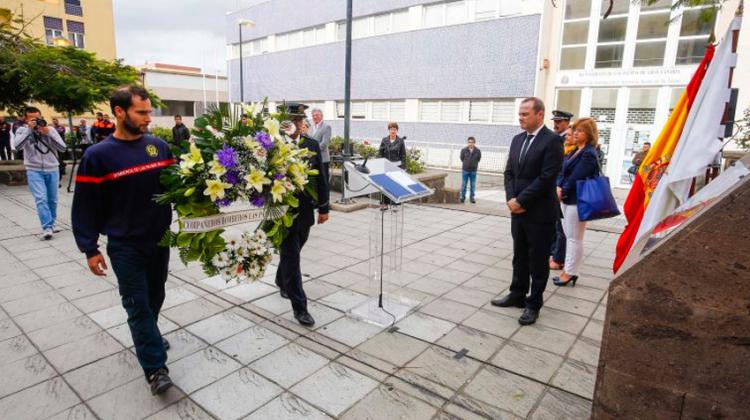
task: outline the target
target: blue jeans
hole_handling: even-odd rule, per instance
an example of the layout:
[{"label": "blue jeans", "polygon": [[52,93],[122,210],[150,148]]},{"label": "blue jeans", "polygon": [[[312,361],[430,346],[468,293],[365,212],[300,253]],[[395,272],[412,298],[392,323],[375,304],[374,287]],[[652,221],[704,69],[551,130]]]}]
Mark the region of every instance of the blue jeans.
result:
[{"label": "blue jeans", "polygon": [[467,180],[470,184],[470,198],[474,199],[475,195],[475,191],[477,171],[462,171],[461,196],[461,200],[465,200],[466,192]]},{"label": "blue jeans", "polygon": [[56,218],[59,178],[59,170],[56,169],[51,171],[45,171],[27,170],[27,178],[30,191],[35,201],[38,215],[43,230],[52,229],[55,223]]},{"label": "blue jeans", "polygon": [[164,301],[169,259],[169,248],[160,247],[155,243],[132,242],[110,238],[107,247],[107,252],[117,279],[122,303],[128,315],[127,321],[135,347],[137,357],[147,379],[149,375],[161,368],[166,368],[167,355],[157,323],[160,310]]}]

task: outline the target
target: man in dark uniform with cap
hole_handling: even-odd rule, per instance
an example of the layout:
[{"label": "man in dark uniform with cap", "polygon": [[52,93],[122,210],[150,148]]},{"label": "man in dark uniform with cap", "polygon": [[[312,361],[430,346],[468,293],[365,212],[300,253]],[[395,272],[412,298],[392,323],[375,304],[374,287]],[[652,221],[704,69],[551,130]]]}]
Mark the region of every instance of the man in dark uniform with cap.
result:
[{"label": "man in dark uniform with cap", "polygon": [[[566,237],[562,227],[561,219],[558,219],[556,225],[556,233],[555,238],[552,244],[550,263],[550,269],[557,270],[561,270],[564,264],[566,249]],[[573,114],[562,110],[552,110],[553,131],[560,136],[561,142],[565,147],[565,138],[570,125],[570,121],[573,117]],[[562,218],[562,212],[559,211],[560,218]]]},{"label": "man in dark uniform with cap", "polygon": [[[282,130],[286,132],[300,148],[306,148],[315,154],[308,159],[310,167],[318,171],[318,175],[309,177],[309,181],[314,186],[317,193],[317,201],[305,192],[296,193],[300,205],[295,209],[290,209],[296,216],[292,225],[289,229],[280,249],[280,261],[275,280],[276,284],[280,289],[281,296],[291,300],[295,318],[301,325],[312,326],[315,322],[307,309],[307,299],[303,288],[300,261],[301,250],[308,238],[310,229],[315,223],[314,209],[318,209],[317,223],[321,224],[327,222],[329,215],[329,191],[328,182],[324,174],[320,147],[317,141],[305,135],[302,131],[307,105],[296,103],[285,104],[294,126],[282,126]],[[279,107],[280,113],[284,105]]]}]

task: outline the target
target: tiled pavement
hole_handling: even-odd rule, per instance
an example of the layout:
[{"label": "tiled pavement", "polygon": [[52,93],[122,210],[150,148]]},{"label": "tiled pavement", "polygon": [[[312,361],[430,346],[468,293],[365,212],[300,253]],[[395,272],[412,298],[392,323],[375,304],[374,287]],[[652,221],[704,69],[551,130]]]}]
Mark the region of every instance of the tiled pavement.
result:
[{"label": "tiled pavement", "polygon": [[291,315],[289,302],[280,298],[272,282],[273,268],[261,283],[234,285],[203,275],[198,267],[184,267],[174,254],[160,327],[172,344],[168,363],[177,386],[158,399],[150,395],[135,358],[113,275],[98,279],[87,273],[83,256],[76,250],[69,227],[71,195],[62,192],[59,211],[65,229],[49,242],[37,240],[38,222],[27,188],[0,186],[0,366],[0,419],[78,419],[101,418],[199,419],[218,418],[279,419],[362,419],[587,418],[590,411],[615,234],[588,230],[585,240],[586,258],[581,278],[575,288],[548,287],[545,306],[537,325],[520,328],[516,320],[521,310],[493,308],[488,301],[506,291],[511,277],[511,244],[508,218],[427,207],[406,206],[404,273],[397,293],[421,301],[418,310],[399,322],[394,333],[347,317],[344,312],[373,294],[368,279],[368,212],[334,213],[329,223],[315,228],[302,256],[311,312],[318,322],[311,331],[298,325]]}]

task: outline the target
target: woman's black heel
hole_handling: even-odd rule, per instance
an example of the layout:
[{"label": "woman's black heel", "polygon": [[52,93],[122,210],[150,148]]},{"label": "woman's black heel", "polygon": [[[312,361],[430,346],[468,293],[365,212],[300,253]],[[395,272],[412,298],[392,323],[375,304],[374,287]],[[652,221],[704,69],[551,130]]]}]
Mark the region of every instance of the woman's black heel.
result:
[{"label": "woman's black heel", "polygon": [[563,281],[558,277],[554,277],[553,280],[553,284],[557,286],[566,286],[570,283],[571,287],[575,287],[575,285],[578,279],[578,275],[575,275],[570,277],[567,281]]}]

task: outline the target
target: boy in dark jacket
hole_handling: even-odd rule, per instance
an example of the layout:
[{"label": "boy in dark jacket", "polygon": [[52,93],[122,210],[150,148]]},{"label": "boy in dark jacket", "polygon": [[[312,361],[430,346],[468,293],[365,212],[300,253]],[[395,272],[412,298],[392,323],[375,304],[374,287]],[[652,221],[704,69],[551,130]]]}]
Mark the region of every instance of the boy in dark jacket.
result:
[{"label": "boy in dark jacket", "polygon": [[467,183],[470,183],[470,203],[476,203],[475,198],[476,174],[477,176],[478,165],[481,159],[481,150],[475,147],[476,141],[474,137],[468,137],[467,142],[467,146],[461,150],[460,157],[462,164],[462,173],[461,196],[460,194],[461,203],[465,203],[466,193],[466,189]]}]

